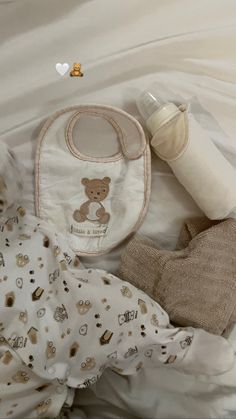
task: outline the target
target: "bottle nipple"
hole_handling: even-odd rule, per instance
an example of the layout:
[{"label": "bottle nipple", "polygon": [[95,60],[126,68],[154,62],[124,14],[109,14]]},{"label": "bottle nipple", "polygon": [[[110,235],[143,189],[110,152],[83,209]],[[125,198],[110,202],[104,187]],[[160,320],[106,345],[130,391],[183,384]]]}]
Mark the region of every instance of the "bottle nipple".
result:
[{"label": "bottle nipple", "polygon": [[140,113],[144,120],[147,120],[151,115],[162,107],[165,103],[163,100],[155,95],[155,97],[151,92],[147,91],[143,91],[139,96],[136,101],[138,109]]},{"label": "bottle nipple", "polygon": [[162,125],[176,116],[180,112],[177,106],[173,103],[167,101],[163,101],[159,96],[155,94],[155,97],[150,91],[146,90],[139,95],[136,101],[138,109],[141,115],[144,119],[147,127],[151,134],[154,135],[161,125]]}]

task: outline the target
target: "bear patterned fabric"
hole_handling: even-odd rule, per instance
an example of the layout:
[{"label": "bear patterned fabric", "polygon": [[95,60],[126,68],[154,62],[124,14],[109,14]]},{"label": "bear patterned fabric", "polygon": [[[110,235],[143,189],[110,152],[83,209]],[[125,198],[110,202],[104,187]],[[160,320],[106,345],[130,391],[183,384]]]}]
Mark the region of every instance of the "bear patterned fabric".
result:
[{"label": "bear patterned fabric", "polygon": [[[0,418],[13,418],[56,417],[65,401],[72,403],[71,388],[84,388],[94,384],[107,366],[120,374],[136,374],[142,367],[163,364],[200,371],[212,371],[211,359],[201,356],[202,343],[197,330],[191,329],[175,329],[169,323],[168,316],[157,303],[133,286],[102,270],[83,269],[77,257],[68,248],[62,235],[53,232],[49,224],[27,215],[24,209],[19,207],[16,212],[12,209],[8,216],[1,217],[0,234],[0,383]],[[220,350],[227,358],[228,346],[220,342],[212,341],[215,353]],[[219,358],[214,373],[228,368],[233,359],[228,356],[228,361],[222,364]],[[210,350],[209,340],[205,339],[208,334],[204,332],[205,351]]]},{"label": "bear patterned fabric", "polygon": [[132,374],[147,364],[158,362],[168,363],[180,361],[191,343],[193,332],[179,331],[176,338],[176,329],[169,329],[168,316],[159,306],[132,286],[122,282],[117,278],[103,271],[87,269],[81,269],[79,261],[64,244],[62,238],[36,219],[28,217],[22,208],[18,208],[17,213],[11,212],[1,225],[0,294],[0,375],[1,379],[0,404],[1,417],[55,417],[67,397],[67,387],[80,388],[87,387],[95,382],[108,365],[120,374]]},{"label": "bear patterned fabric", "polygon": [[[150,150],[141,125],[132,116],[121,110],[107,106],[90,105],[73,107],[58,112],[46,121],[39,137],[36,159],[36,188],[35,192],[36,212],[39,217],[50,221],[55,224],[57,228],[64,233],[72,250],[82,256],[94,256],[108,252],[117,245],[140,226],[146,213],[150,195]],[[83,119],[103,119],[117,138],[117,152],[109,157],[93,157],[82,154],[80,150],[80,138],[75,128],[83,123]],[[102,142],[102,134],[97,131],[96,136],[96,143],[101,143],[100,149],[105,151],[103,155],[109,154]]]}]

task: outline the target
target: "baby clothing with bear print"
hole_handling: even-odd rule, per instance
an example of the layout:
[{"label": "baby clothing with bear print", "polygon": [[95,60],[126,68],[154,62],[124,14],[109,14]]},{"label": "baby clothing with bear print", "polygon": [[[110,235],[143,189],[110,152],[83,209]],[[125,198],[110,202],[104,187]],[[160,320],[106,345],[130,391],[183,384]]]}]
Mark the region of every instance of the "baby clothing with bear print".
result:
[{"label": "baby clothing with bear print", "polygon": [[130,375],[135,374],[143,367],[164,364],[192,372],[217,374],[231,367],[233,360],[233,352],[227,341],[220,337],[211,335],[201,330],[175,328],[170,325],[167,313],[153,300],[135,287],[104,271],[95,269],[83,269],[77,257],[69,250],[62,234],[54,232],[48,224],[13,208],[9,214],[10,219],[16,213],[15,220],[10,231],[5,223],[0,239],[3,261],[0,271],[0,397],[1,418],[6,417],[19,418],[56,417],[65,401],[73,398],[70,388],[85,388],[95,383],[108,366],[119,374]]}]

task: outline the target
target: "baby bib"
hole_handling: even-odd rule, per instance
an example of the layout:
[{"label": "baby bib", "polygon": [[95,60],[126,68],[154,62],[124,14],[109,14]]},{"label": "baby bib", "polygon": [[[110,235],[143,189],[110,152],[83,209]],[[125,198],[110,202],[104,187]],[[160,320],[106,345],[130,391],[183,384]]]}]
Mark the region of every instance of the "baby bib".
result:
[{"label": "baby bib", "polygon": [[[151,166],[150,161],[150,149],[141,126],[137,120],[127,113],[119,109],[103,105],[82,105],[68,108],[57,112],[45,122],[39,136],[36,155],[35,168],[35,197],[36,215],[54,224],[59,231],[64,233],[68,240],[71,247],[76,254],[83,256],[94,256],[108,252],[140,227],[146,213],[150,195]],[[86,143],[78,133],[78,128],[90,132],[93,123],[101,120],[106,123],[109,129],[104,134],[102,130],[94,129],[89,137],[89,142],[92,154],[86,155],[80,150],[80,146],[86,147]],[[112,148],[110,139],[111,131],[116,142],[116,153],[108,155]],[[94,156],[95,150],[99,156]]]}]

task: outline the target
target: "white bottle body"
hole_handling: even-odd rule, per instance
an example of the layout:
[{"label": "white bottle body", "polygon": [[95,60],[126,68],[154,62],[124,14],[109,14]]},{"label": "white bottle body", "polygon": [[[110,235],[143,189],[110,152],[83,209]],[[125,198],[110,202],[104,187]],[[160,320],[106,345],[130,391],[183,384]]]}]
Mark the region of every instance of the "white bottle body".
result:
[{"label": "white bottle body", "polygon": [[202,211],[211,219],[222,219],[226,218],[232,214],[236,207],[236,171],[220,152],[207,134],[189,111],[184,106],[179,108],[172,104],[168,103],[156,109],[148,118],[146,122],[147,127],[152,135],[151,145],[155,153],[169,164],[177,178],[189,193]]},{"label": "white bottle body", "polygon": [[188,143],[183,153],[177,158],[168,162],[177,178],[189,193],[197,204],[209,219],[223,219],[228,217],[232,214],[236,207],[236,171],[220,152],[211,140],[207,134],[193,117],[189,116],[190,135]]}]

